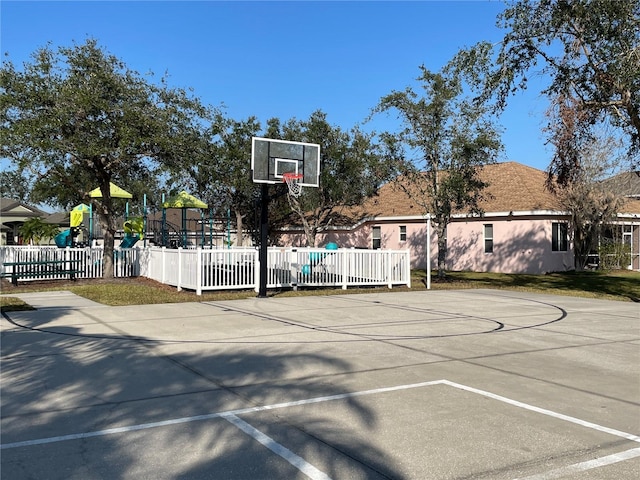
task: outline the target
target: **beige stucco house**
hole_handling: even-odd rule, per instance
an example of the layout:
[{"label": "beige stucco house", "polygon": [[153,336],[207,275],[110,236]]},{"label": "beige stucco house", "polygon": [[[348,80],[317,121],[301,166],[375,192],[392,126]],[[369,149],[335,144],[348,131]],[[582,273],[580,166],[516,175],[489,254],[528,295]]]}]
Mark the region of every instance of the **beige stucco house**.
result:
[{"label": "beige stucco house", "polygon": [[0,200],[0,245],[11,245],[22,244],[19,232],[20,227],[28,220],[32,218],[47,218],[49,214],[37,208],[17,200],[2,197]]},{"label": "beige stucco house", "polygon": [[[539,274],[574,269],[574,257],[571,240],[570,217],[560,206],[558,199],[545,188],[546,172],[514,162],[507,162],[484,166],[480,174],[482,179],[490,185],[486,190],[486,199],[480,203],[484,216],[473,216],[465,212],[456,212],[452,222],[447,229],[447,270],[466,271]],[[345,209],[341,212],[347,221],[322,232],[317,239],[318,247],[333,241],[341,247],[399,249],[410,249],[413,268],[425,268],[427,261],[427,216],[421,207],[392,182],[382,187],[378,196],[369,199],[362,205],[356,208]],[[631,246],[631,262],[624,267],[640,270],[640,200],[629,197],[612,228],[620,231],[621,238]],[[305,238],[300,229],[292,228],[280,232],[280,245],[305,246]],[[430,245],[432,266],[437,263],[437,240],[432,230]]]}]

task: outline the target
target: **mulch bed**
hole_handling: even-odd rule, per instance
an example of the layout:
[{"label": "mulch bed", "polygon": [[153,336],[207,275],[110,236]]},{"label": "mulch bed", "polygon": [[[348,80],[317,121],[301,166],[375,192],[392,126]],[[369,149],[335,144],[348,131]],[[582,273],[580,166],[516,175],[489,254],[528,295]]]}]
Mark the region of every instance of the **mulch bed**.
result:
[{"label": "mulch bed", "polygon": [[8,279],[2,279],[0,286],[0,290],[2,294],[16,293],[34,291],[55,288],[60,290],[64,290],[73,287],[89,285],[141,285],[165,290],[175,291],[175,288],[145,277],[129,277],[131,278],[98,279],[79,279],[74,281],[65,279],[61,280],[48,280],[21,282],[16,288]]}]

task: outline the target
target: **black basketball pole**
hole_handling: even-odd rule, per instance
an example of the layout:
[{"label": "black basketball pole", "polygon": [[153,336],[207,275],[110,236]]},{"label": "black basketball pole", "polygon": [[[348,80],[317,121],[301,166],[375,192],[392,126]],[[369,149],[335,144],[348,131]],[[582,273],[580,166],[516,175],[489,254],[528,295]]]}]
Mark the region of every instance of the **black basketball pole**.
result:
[{"label": "black basketball pole", "polygon": [[268,205],[269,201],[268,192],[268,183],[261,183],[261,205],[260,228],[260,243],[259,260],[260,264],[259,273],[259,287],[258,298],[267,298],[267,275],[268,271],[267,266],[267,260],[268,252],[267,248],[268,236]]}]

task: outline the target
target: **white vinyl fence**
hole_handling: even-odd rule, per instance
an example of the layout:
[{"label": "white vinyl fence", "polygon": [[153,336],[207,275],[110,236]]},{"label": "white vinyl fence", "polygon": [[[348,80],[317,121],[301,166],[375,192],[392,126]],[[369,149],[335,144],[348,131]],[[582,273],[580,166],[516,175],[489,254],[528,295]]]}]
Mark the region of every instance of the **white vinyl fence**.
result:
[{"label": "white vinyl fence", "polygon": [[[346,289],[351,286],[389,286],[402,285],[411,286],[410,257],[409,251],[369,250],[347,249],[330,250],[315,248],[281,248],[273,247],[268,249],[267,270],[267,288],[308,287],[339,287]],[[253,248],[209,249],[170,249],[163,247],[116,249],[114,256],[114,277],[144,276],[181,289],[195,290],[197,294],[210,290],[253,289],[258,291],[260,279],[259,251]],[[5,262],[19,262],[57,260],[73,260],[81,272],[76,278],[101,278],[103,248],[11,247],[0,247],[0,273],[10,273],[10,266],[5,266]],[[37,275],[24,280],[41,280],[45,278]]]},{"label": "white vinyl fence", "polygon": [[[102,278],[102,268],[103,251],[102,247],[96,248],[59,248],[55,246],[1,246],[0,251],[0,274],[11,273],[12,267],[4,264],[18,262],[38,262],[61,261],[67,262],[80,272],[75,275],[76,278],[83,279]],[[143,250],[137,249],[122,249],[116,248],[114,254],[114,277],[131,277],[140,275],[143,254]],[[67,278],[63,275],[57,276],[50,273],[41,276],[35,275],[21,280],[28,281]]]}]

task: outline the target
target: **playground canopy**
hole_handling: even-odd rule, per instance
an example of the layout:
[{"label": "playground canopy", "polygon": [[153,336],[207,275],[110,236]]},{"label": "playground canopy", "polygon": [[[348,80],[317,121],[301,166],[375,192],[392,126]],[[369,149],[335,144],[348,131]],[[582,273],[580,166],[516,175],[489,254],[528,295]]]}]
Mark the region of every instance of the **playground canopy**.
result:
[{"label": "playground canopy", "polygon": [[[208,208],[208,204],[187,193],[186,191],[181,191],[176,195],[172,196],[162,203],[163,209],[182,209],[182,238],[181,242],[183,247],[186,247],[187,242],[186,223],[186,210],[191,208],[200,209],[204,209]],[[163,214],[163,225],[165,220]],[[164,224],[163,229],[164,231]]]},{"label": "playground canopy", "polygon": [[73,208],[70,213],[70,227],[78,227],[82,224],[83,220],[84,213],[91,213],[91,209],[88,205],[81,203]]},{"label": "playground canopy", "polygon": [[[110,196],[113,198],[119,198],[130,199],[134,196],[120,187],[109,181],[110,189]],[[99,187],[89,192],[89,196],[92,198],[102,198],[102,193]],[[93,227],[92,214],[91,216],[89,233],[90,231],[90,239],[93,231]]]},{"label": "playground canopy", "polygon": [[90,206],[83,203],[81,203],[73,207],[72,211],[79,211],[83,213],[89,213],[92,211],[91,210]]},{"label": "playground canopy", "polygon": [[173,208],[184,209],[191,208],[204,209],[208,208],[208,204],[203,202],[192,195],[188,194],[186,191],[182,191],[179,193],[171,197],[162,203],[163,208]]},{"label": "playground canopy", "polygon": [[[111,182],[110,183],[110,194],[112,198],[122,198],[131,199],[133,195],[119,187]],[[102,198],[102,193],[99,187],[90,192],[89,195],[92,198]]]}]

